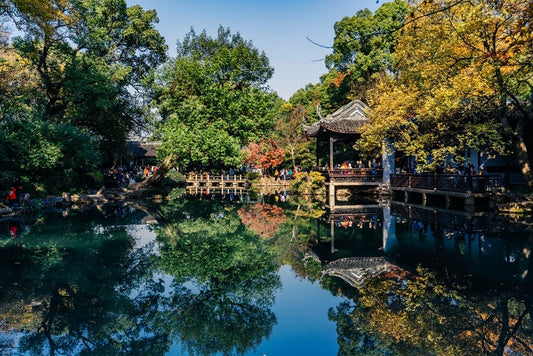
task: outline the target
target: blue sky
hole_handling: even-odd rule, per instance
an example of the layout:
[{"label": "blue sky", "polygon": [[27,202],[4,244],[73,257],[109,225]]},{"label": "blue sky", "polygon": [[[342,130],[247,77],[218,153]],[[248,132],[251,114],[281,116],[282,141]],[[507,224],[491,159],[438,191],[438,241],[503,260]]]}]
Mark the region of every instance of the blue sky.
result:
[{"label": "blue sky", "polygon": [[266,53],[275,72],[268,85],[286,100],[299,89],[310,83],[318,83],[321,75],[328,72],[322,60],[332,49],[325,49],[311,43],[306,38],[330,47],[334,38],[334,24],[346,16],[354,16],[358,10],[367,8],[374,12],[385,1],[367,0],[273,0],[269,1],[235,0],[127,0],[128,5],[139,4],[145,9],[156,9],[160,21],[157,28],[166,39],[169,49],[169,55],[174,58],[176,41],[181,40],[192,26],[198,34],[205,29],[210,37],[215,37],[219,26],[229,27],[232,33],[239,32],[244,39],[252,41],[255,47]]}]

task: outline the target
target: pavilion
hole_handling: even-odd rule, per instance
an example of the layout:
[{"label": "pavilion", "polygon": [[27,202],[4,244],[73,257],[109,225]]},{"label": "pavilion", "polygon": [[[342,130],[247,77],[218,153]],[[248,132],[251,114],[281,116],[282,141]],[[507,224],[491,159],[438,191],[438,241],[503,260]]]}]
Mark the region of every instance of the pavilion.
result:
[{"label": "pavilion", "polygon": [[[303,129],[308,137],[316,138],[317,142],[316,150],[318,170],[324,172],[330,189],[330,195],[335,195],[335,187],[346,186],[366,186],[370,188],[377,188],[388,182],[390,174],[390,161],[394,159],[384,154],[381,159],[370,159],[361,155],[352,147],[360,136],[360,128],[370,121],[369,116],[370,108],[360,100],[355,100],[343,106],[333,113],[325,117],[321,115],[319,108],[316,109],[320,120],[308,126],[304,125]],[[320,158],[325,155],[324,146],[328,145],[328,163],[320,165]]]},{"label": "pavilion", "polygon": [[325,142],[329,142],[329,162],[328,167],[330,171],[334,169],[334,156],[335,152],[334,147],[335,143],[340,142],[353,144],[360,136],[358,130],[365,124],[369,122],[368,113],[368,106],[359,100],[355,100],[340,108],[332,114],[328,115],[323,118],[318,107],[317,110],[320,120],[309,126],[303,126],[304,131],[308,137],[312,137],[317,139],[317,166],[320,166],[319,161],[319,157],[320,145]]}]

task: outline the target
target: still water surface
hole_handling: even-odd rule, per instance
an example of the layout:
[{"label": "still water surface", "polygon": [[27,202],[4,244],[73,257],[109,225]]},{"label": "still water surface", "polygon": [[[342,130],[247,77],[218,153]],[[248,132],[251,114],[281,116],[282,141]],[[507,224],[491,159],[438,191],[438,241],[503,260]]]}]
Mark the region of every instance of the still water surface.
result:
[{"label": "still water surface", "polygon": [[78,355],[86,354],[119,355],[355,355],[360,354],[415,355],[494,354],[525,355],[533,353],[531,253],[533,234],[529,225],[489,215],[437,210],[403,204],[366,202],[362,205],[325,209],[321,204],[293,198],[268,197],[256,202],[233,197],[190,198],[156,204],[113,205],[100,209],[60,211],[25,220],[9,218],[0,220],[0,355]]}]

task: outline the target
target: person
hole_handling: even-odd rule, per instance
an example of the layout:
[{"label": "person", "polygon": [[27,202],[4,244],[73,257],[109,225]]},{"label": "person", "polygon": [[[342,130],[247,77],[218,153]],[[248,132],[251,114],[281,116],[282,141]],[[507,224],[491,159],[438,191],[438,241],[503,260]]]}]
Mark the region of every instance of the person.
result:
[{"label": "person", "polygon": [[11,187],[7,192],[6,197],[6,201],[8,206],[14,206],[17,200],[16,189],[15,187]]},{"label": "person", "polygon": [[476,175],[476,170],[473,164],[469,164],[469,172],[468,172],[470,176],[472,176]]}]

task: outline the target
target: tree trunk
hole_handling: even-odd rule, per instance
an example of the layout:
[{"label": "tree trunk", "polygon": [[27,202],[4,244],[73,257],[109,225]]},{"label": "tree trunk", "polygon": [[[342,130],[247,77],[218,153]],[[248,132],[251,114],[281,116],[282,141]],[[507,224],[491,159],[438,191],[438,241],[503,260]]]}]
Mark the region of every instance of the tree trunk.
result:
[{"label": "tree trunk", "polygon": [[295,162],[295,149],[294,145],[290,145],[290,147],[291,159],[293,168],[293,172],[296,172],[296,167],[297,169]]},{"label": "tree trunk", "polygon": [[516,150],[518,164],[520,168],[522,174],[526,183],[529,188],[533,189],[533,174],[531,170],[529,155],[524,135],[525,135],[525,128],[529,117],[525,116],[519,119],[516,124],[515,128],[512,128],[510,123],[506,114],[502,115],[502,123],[505,128],[512,132],[514,145]]},{"label": "tree trunk", "polygon": [[[509,96],[507,92],[504,80],[499,66],[496,66],[495,74],[500,94],[499,101],[500,119],[503,127],[511,132],[513,136],[513,141],[515,145],[518,163],[522,174],[527,185],[531,189],[533,189],[533,173],[532,175],[529,156],[524,136],[526,132],[527,123],[533,120],[533,114],[530,109],[520,109],[522,106],[519,100],[515,97],[511,96],[512,100],[521,113],[514,128],[512,126],[509,120],[509,114],[507,102]],[[530,103],[533,99],[533,94],[530,98]]]},{"label": "tree trunk", "polygon": [[517,155],[518,163],[527,185],[531,189],[533,189],[533,175],[531,169],[530,163],[529,156],[525,140],[523,135],[518,135],[515,139],[515,144],[517,151]]},{"label": "tree trunk", "polygon": [[152,186],[153,186],[161,182],[161,181],[170,170],[176,166],[178,158],[178,156],[174,154],[168,154],[165,158],[161,164],[156,172],[142,181],[132,184],[130,187],[136,190],[138,190]]}]

